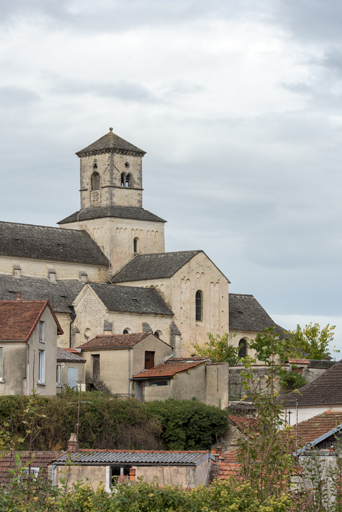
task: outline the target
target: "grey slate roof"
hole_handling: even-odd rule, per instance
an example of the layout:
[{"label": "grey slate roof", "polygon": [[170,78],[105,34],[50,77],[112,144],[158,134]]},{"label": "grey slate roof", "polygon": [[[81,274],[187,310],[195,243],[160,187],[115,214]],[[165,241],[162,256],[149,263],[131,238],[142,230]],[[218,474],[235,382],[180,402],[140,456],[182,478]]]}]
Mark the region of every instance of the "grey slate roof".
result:
[{"label": "grey slate roof", "polygon": [[305,386],[299,389],[300,394],[293,392],[288,393],[285,397],[282,398],[288,406],[295,406],[297,401],[299,406],[315,406],[320,405],[324,406],[333,405],[342,405],[342,359],[325,372]]},{"label": "grey slate roof", "polygon": [[147,288],[127,286],[117,286],[112,284],[96,283],[88,283],[104,304],[109,311],[117,311],[139,313],[158,314],[172,316],[173,312],[167,305],[157,291],[153,288]]},{"label": "grey slate roof", "polygon": [[58,313],[72,313],[69,307],[85,285],[78,280],[58,280],[55,284],[50,282],[47,278],[31,277],[24,277],[16,278],[10,275],[0,274],[0,300],[15,300],[17,297],[17,292],[20,292],[23,300],[49,300],[54,311]]},{"label": "grey slate roof", "polygon": [[112,128],[110,128],[110,131],[105,135],[100,138],[96,141],[85,148],[77,152],[76,155],[80,157],[94,154],[98,154],[107,152],[134,153],[143,156],[145,152],[122,138],[112,132]]},{"label": "grey slate roof", "polygon": [[163,253],[145,254],[137,255],[126,265],[112,277],[111,282],[115,283],[164,278],[170,278],[191,259],[202,251],[196,250],[198,251],[186,251]]},{"label": "grey slate roof", "polygon": [[111,464],[129,464],[152,465],[163,465],[194,466],[210,457],[208,451],[185,451],[181,452],[171,451],[121,451],[117,450],[109,451],[97,451],[81,451],[74,453],[64,454],[53,462],[58,465],[63,464],[70,458],[72,463],[82,464],[87,465],[92,464],[96,465]]},{"label": "grey slate roof", "polygon": [[264,309],[254,297],[253,295],[239,294],[235,294],[229,293],[229,329],[234,330],[251,331],[258,332],[263,330],[266,328],[270,328],[274,327],[277,333],[282,337],[284,337],[284,329],[276,324]]},{"label": "grey slate roof", "polygon": [[124,206],[104,206],[102,207],[89,207],[78,211],[58,222],[58,224],[65,224],[80,221],[107,217],[128,219],[143,220],[155,222],[167,222],[164,220],[143,208]]},{"label": "grey slate roof", "polygon": [[24,224],[20,224],[7,222],[0,222],[0,255],[48,260],[80,263],[98,265],[108,265],[109,263],[107,258],[95,242],[86,231]]},{"label": "grey slate roof", "polygon": [[63,349],[61,347],[57,347],[57,361],[60,362],[67,362],[80,363],[84,363],[87,361],[78,355]]}]

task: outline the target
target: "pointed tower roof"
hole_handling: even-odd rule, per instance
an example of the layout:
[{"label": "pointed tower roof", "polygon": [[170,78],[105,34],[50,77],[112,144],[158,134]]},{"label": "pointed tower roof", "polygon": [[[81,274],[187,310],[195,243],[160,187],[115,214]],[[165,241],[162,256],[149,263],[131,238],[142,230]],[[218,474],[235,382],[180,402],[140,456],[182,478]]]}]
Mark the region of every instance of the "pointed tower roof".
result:
[{"label": "pointed tower roof", "polygon": [[78,157],[93,155],[104,153],[112,153],[131,154],[144,156],[146,152],[140,149],[117,135],[113,133],[113,128],[109,128],[109,132],[90,145],[76,153]]}]

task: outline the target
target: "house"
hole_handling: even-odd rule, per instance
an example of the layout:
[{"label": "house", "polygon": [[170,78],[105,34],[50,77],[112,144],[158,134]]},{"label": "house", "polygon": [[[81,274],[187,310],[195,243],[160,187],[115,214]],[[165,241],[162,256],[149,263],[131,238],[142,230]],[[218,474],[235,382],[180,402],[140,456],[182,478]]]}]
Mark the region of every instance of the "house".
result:
[{"label": "house", "polygon": [[325,411],[332,410],[337,412],[342,411],[342,359],[309,383],[303,387],[299,389],[299,393],[291,392],[281,398],[291,418],[291,424],[299,423]]},{"label": "house", "polygon": [[[342,434],[342,411],[329,410],[304,421],[303,421],[292,427],[291,434],[293,441],[290,445],[291,453],[299,457],[299,461],[302,465],[307,463],[306,457],[311,456],[315,454],[320,457],[322,463],[328,464],[336,467],[336,446]],[[231,477],[229,476],[241,477],[239,469],[238,455],[238,451],[235,446],[231,451],[223,453],[220,457],[216,459],[212,466],[210,480],[212,482],[215,478],[224,479]],[[231,421],[237,428],[242,436],[246,431],[247,417],[230,417]],[[257,418],[251,418],[250,428],[255,431],[257,430]],[[299,480],[294,478],[294,482],[298,484]]]},{"label": "house", "polygon": [[82,391],[85,391],[85,366],[86,360],[81,357],[76,349],[63,349],[57,346],[57,355],[56,378],[57,393],[61,392],[65,385],[74,389],[79,389],[79,385]]},{"label": "house", "polygon": [[78,347],[81,357],[85,359],[86,363],[86,376],[85,381],[88,390],[94,389],[107,390],[113,394],[123,396],[130,396],[134,395],[132,376],[145,368],[149,368],[162,363],[173,354],[173,350],[171,346],[160,339],[156,335],[149,333],[134,333],[132,334],[108,335],[97,336],[82,345]]},{"label": "house", "polygon": [[54,461],[51,468],[53,484],[59,486],[61,477],[65,478],[67,482],[67,489],[71,489],[76,482],[88,479],[94,490],[101,483],[105,484],[106,491],[110,492],[112,486],[130,479],[131,484],[141,477],[148,483],[157,483],[162,487],[167,485],[180,486],[187,489],[206,484],[208,480],[212,462],[214,458],[209,451],[149,451],[127,450],[80,450],[73,453],[65,453]]},{"label": "house", "polygon": [[[51,482],[51,465],[54,460],[65,453],[61,451],[23,451],[19,452],[13,451],[11,452],[6,452],[1,454],[0,459],[0,486],[9,485],[15,478],[17,481],[17,476],[13,476],[10,470],[18,469],[18,475],[23,480],[28,476],[29,471],[33,478],[37,479],[41,479],[47,483]],[[20,460],[21,466],[16,466],[15,456],[20,454]]]},{"label": "house", "polygon": [[108,133],[77,153],[80,160],[80,209],[59,222],[59,228],[6,222],[0,222],[0,300],[14,300],[18,291],[25,300],[50,300],[63,331],[58,336],[58,347],[74,348],[99,335],[109,334],[118,335],[127,332],[155,332],[172,346],[179,358],[191,354],[191,345],[196,342],[202,344],[207,341],[207,333],[224,335],[231,328],[243,350],[243,339],[247,340],[272,320],[268,317],[264,323],[248,305],[252,299],[237,299],[235,294],[229,296],[229,280],[202,250],[173,252],[165,252],[165,220],[143,208],[142,167],[143,150],[118,136],[110,129]]},{"label": "house", "polygon": [[133,374],[132,379],[135,385],[135,396],[142,401],[164,400],[168,398],[178,399],[190,399],[195,398],[209,405],[213,405],[222,409],[228,407],[228,363],[211,363],[208,358],[172,358],[163,363],[142,371],[137,374]]},{"label": "house", "polygon": [[49,301],[22,300],[19,293],[16,300],[0,301],[0,395],[10,395],[14,394],[29,395],[33,389],[42,395],[49,396],[56,395],[56,383],[55,379],[57,350],[57,334],[62,334],[63,332]]}]

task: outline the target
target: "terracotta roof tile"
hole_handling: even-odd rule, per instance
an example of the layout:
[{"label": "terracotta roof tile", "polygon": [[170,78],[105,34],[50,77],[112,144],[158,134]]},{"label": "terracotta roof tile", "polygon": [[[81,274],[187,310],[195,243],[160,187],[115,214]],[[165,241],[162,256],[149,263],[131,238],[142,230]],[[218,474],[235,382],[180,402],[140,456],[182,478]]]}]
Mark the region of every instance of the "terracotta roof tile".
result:
[{"label": "terracotta roof tile", "polygon": [[309,365],[310,363],[311,362],[307,359],[289,359],[288,362],[292,364],[305,364]]},{"label": "terracotta roof tile", "polygon": [[46,307],[49,307],[57,325],[58,334],[63,334],[63,330],[62,330],[51,306],[49,301],[26,301],[18,299],[20,300],[10,300],[0,301],[0,340],[3,341],[27,341],[31,335]]},{"label": "terracotta roof tile", "polygon": [[[134,333],[130,334],[110,335],[101,335],[97,336],[91,340],[78,347],[82,350],[95,349],[108,349],[123,348],[135,345],[144,339],[149,336],[155,336],[151,333],[147,332],[148,333]],[[161,340],[161,342],[166,343]]]},{"label": "terracotta roof tile", "polygon": [[139,379],[165,377],[171,377],[179,373],[193,368],[202,365],[205,361],[183,362],[175,362],[170,360],[165,363],[139,373],[133,376],[133,379]]},{"label": "terracotta roof tile", "polygon": [[310,443],[314,441],[318,438],[332,430],[337,426],[342,424],[342,411],[336,411],[330,410],[299,423],[298,425],[293,427],[293,430],[297,429],[297,435],[300,440],[300,445],[302,446],[305,444]]},{"label": "terracotta roof tile", "polygon": [[[65,452],[57,451],[58,452],[50,451],[35,451],[31,452],[25,451],[21,452],[21,461],[24,466],[28,465],[31,460],[31,467],[39,467],[38,478],[44,478],[46,481],[48,476],[47,473],[48,466],[57,458],[61,456]],[[16,467],[14,457],[17,452],[7,452],[2,456],[0,458],[0,485],[8,483],[13,479],[13,475],[9,474],[8,470]]]}]

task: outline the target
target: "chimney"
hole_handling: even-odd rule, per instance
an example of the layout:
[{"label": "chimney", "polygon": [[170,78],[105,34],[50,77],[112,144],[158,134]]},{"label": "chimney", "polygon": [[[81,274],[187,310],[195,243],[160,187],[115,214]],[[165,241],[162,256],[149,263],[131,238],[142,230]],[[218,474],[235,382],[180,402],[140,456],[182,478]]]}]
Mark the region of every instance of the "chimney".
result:
[{"label": "chimney", "polygon": [[129,471],[129,481],[135,481],[136,479],[136,468],[131,467]]},{"label": "chimney", "polygon": [[17,294],[17,300],[21,300],[21,294],[19,291]]},{"label": "chimney", "polygon": [[222,455],[222,447],[221,446],[217,446],[216,451],[217,454]]},{"label": "chimney", "polygon": [[78,443],[76,433],[71,433],[70,439],[68,440],[67,447],[67,452],[69,453],[73,453],[78,452]]}]

